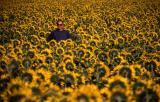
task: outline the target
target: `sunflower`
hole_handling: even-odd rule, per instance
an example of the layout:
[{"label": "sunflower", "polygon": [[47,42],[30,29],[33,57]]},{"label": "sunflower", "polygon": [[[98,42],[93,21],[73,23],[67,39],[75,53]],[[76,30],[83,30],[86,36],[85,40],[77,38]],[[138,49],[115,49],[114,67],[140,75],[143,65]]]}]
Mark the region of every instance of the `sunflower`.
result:
[{"label": "sunflower", "polygon": [[148,61],[150,62],[146,62],[144,66],[146,70],[150,72],[154,72],[157,68],[157,65],[155,61]]},{"label": "sunflower", "polygon": [[61,89],[61,93],[65,96],[68,96],[74,91],[73,88],[69,87],[64,88],[62,91]]},{"label": "sunflower", "polygon": [[42,32],[39,32],[38,36],[39,34],[39,37],[45,38],[46,34],[44,31],[40,31]]},{"label": "sunflower", "polygon": [[115,69],[113,68],[121,64],[123,61],[122,62],[123,58],[121,57],[116,57],[114,58],[111,60],[110,59],[110,63],[111,67],[110,65],[111,69]]},{"label": "sunflower", "polygon": [[95,40],[91,40],[90,42],[90,46],[96,47],[97,46],[97,42],[99,41]]},{"label": "sunflower", "polygon": [[[45,84],[49,84],[50,82],[50,78],[52,74],[53,73],[45,69],[37,69],[37,74],[40,73],[41,73],[39,76],[40,79],[44,81],[41,82],[45,81]],[[44,77],[43,78],[43,76],[44,76]]]},{"label": "sunflower", "polygon": [[7,87],[9,86],[10,80],[9,76],[5,75],[2,75],[0,81],[0,93],[2,94],[7,91]]},{"label": "sunflower", "polygon": [[111,76],[113,77],[109,78],[108,83],[108,87],[110,91],[114,92],[118,91],[125,92],[125,90],[129,90],[128,91],[125,93],[130,94],[129,89],[130,90],[129,80],[124,78],[120,76]]},{"label": "sunflower", "polygon": [[37,36],[35,35],[31,35],[30,41],[32,43],[30,44],[37,45],[39,44],[39,40]]},{"label": "sunflower", "polygon": [[4,46],[0,45],[0,51],[3,55],[4,54],[6,50]]},{"label": "sunflower", "polygon": [[64,47],[65,50],[69,50],[74,48],[74,43],[72,42],[68,42],[70,41],[66,42],[66,45]]},{"label": "sunflower", "polygon": [[[58,43],[63,47],[66,46],[67,42],[70,42],[68,41],[63,40]],[[67,40],[68,40],[68,39],[67,38]]]},{"label": "sunflower", "polygon": [[72,62],[74,61],[69,60],[65,62],[65,69],[69,71],[73,71],[76,67],[76,65]]},{"label": "sunflower", "polygon": [[94,71],[95,72],[91,71],[92,72],[91,79],[92,81],[96,81],[96,82],[102,79],[104,80],[105,79],[110,75],[110,71],[108,67],[102,62],[98,62],[100,63],[94,65]]},{"label": "sunflower", "polygon": [[32,47],[30,43],[24,43],[22,46],[22,51],[25,52],[26,52]]},{"label": "sunflower", "polygon": [[112,59],[116,57],[118,57],[119,53],[118,50],[114,49],[110,50],[108,54],[110,59]]},{"label": "sunflower", "polygon": [[[69,60],[73,60],[73,56],[70,56],[73,54],[70,55],[69,51],[67,54],[67,56],[66,54],[63,58],[63,62],[65,62]],[[71,53],[72,53],[72,52],[71,51]]]},{"label": "sunflower", "polygon": [[81,58],[84,57],[85,53],[85,50],[83,49],[79,49],[76,54],[78,58],[79,57]]},{"label": "sunflower", "polygon": [[[119,102],[120,101],[125,102],[129,101],[129,95],[128,97],[125,93],[121,92],[116,91],[118,92],[113,92],[111,95],[110,99],[108,99],[112,102]],[[131,100],[130,99],[130,101],[131,101]]]},{"label": "sunflower", "polygon": [[53,74],[52,76],[51,74],[50,81],[50,82],[54,84],[55,85],[61,86],[63,80],[62,80],[61,76],[57,74]]},{"label": "sunflower", "polygon": [[48,56],[51,54],[52,50],[50,49],[45,49],[41,51],[41,55]]},{"label": "sunflower", "polygon": [[75,82],[75,78],[71,75],[73,74],[65,74],[64,77],[64,86],[67,87],[73,87],[73,86]]},{"label": "sunflower", "polygon": [[99,60],[107,64],[108,64],[108,58],[106,53],[102,52],[97,55],[97,56]]},{"label": "sunflower", "polygon": [[27,57],[28,57],[32,59],[36,57],[36,53],[35,50],[30,50],[29,52],[28,50]]},{"label": "sunflower", "polygon": [[118,74],[123,77],[126,78],[131,79],[133,77],[133,73],[130,66],[124,65],[120,65],[116,66],[113,70],[114,73],[117,73],[118,70]]},{"label": "sunflower", "polygon": [[28,68],[32,66],[32,60],[27,58],[25,58],[24,60],[23,58],[22,64],[24,68]]},{"label": "sunflower", "polygon": [[157,93],[151,89],[147,89],[145,90],[139,94],[136,98],[136,101],[139,102],[146,101],[153,102],[157,102],[159,99],[159,97]]},{"label": "sunflower", "polygon": [[50,48],[52,48],[56,46],[57,42],[55,40],[51,40],[49,43]]},{"label": "sunflower", "polygon": [[50,56],[46,56],[45,62],[48,64],[52,63],[53,62],[53,58]]},{"label": "sunflower", "polygon": [[25,72],[27,73],[23,73],[21,76],[21,78],[23,81],[31,83],[33,79],[33,77],[31,73]]},{"label": "sunflower", "polygon": [[83,85],[81,86],[77,89],[74,91],[73,92],[70,97],[67,98],[67,100],[72,102],[79,101],[83,101],[88,102],[93,101],[102,102],[101,95],[98,89],[95,85]]},{"label": "sunflower", "polygon": [[139,79],[141,75],[147,71],[147,70],[144,69],[141,65],[137,64],[132,64],[134,65],[130,65],[131,71],[132,69],[132,74],[133,78]]},{"label": "sunflower", "polygon": [[19,76],[21,74],[20,65],[20,61],[19,61],[16,59],[12,59],[9,64],[8,67],[8,69],[7,69],[11,76],[12,77],[14,78]]},{"label": "sunflower", "polygon": [[63,55],[64,54],[64,50],[63,47],[60,47],[56,48],[56,54],[59,55]]}]

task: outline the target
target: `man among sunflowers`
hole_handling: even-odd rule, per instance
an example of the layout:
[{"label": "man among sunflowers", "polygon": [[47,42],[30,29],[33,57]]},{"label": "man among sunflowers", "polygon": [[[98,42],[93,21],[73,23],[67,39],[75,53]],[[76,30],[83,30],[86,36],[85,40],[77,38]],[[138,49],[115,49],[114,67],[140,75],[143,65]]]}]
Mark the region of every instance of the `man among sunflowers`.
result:
[{"label": "man among sunflowers", "polygon": [[71,34],[66,30],[64,28],[64,22],[62,20],[58,20],[56,23],[57,25],[57,29],[51,32],[51,33],[47,38],[47,42],[51,41],[53,39],[57,41],[58,42],[62,40],[70,39],[71,38]]}]

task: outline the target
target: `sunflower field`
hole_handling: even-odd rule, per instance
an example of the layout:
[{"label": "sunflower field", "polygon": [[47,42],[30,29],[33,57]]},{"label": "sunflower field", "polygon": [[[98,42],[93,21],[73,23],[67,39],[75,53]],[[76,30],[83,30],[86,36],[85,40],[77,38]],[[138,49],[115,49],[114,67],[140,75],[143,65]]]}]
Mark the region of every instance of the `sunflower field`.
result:
[{"label": "sunflower field", "polygon": [[[160,0],[0,0],[0,102],[160,102]],[[58,42],[54,40],[47,42],[46,39],[52,30],[56,29],[56,25],[55,23],[58,19],[62,19],[65,24],[65,28],[70,32],[74,39],[74,40],[69,39]]]}]

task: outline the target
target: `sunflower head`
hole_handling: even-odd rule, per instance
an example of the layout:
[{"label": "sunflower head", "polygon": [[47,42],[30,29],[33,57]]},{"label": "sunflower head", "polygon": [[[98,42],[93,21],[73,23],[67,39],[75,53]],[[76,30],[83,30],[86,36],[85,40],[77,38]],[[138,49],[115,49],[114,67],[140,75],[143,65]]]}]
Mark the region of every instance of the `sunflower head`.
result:
[{"label": "sunflower head", "polygon": [[0,79],[0,93],[4,92],[7,88],[8,84],[9,86],[10,78],[6,77],[8,78],[4,78]]},{"label": "sunflower head", "polygon": [[40,37],[45,38],[46,34],[44,31],[41,31],[39,34]]},{"label": "sunflower head", "polygon": [[71,74],[67,74],[65,75],[64,76],[64,82],[66,87],[72,87],[70,86],[74,85],[74,80],[75,80],[73,76]]},{"label": "sunflower head", "polygon": [[16,77],[21,74],[21,71],[19,67],[20,62],[14,59],[10,62],[10,63],[8,67],[8,71],[11,72],[11,76],[14,77]]},{"label": "sunflower head", "polygon": [[151,102],[155,102],[159,100],[159,97],[156,92],[151,89],[147,89],[145,90],[139,94],[136,98],[136,101],[139,102],[146,101]]},{"label": "sunflower head", "polygon": [[118,64],[119,66],[122,60],[120,57],[116,57],[112,60],[111,61],[110,63],[112,64],[112,67],[116,67]]},{"label": "sunflower head", "polygon": [[40,95],[41,94],[41,90],[37,87],[32,87],[32,95]]},{"label": "sunflower head", "polygon": [[127,62],[130,64],[132,64],[134,61],[133,56],[131,54],[127,54],[126,57]]},{"label": "sunflower head", "polygon": [[32,43],[30,44],[37,45],[39,44],[39,40],[37,36],[35,35],[31,35],[30,41]]},{"label": "sunflower head", "polygon": [[32,59],[33,58],[35,57],[35,52],[33,51],[28,51],[27,56]]},{"label": "sunflower head", "polygon": [[30,82],[28,83],[32,82],[33,78],[32,74],[25,72],[27,73],[23,73],[21,77],[21,79],[25,81],[26,82]]},{"label": "sunflower head", "polygon": [[10,102],[14,100],[15,101],[22,101],[25,97],[25,95],[21,94],[15,94],[17,95],[12,95],[8,97],[8,101]]},{"label": "sunflower head", "polygon": [[26,43],[22,45],[22,51],[24,52],[28,51],[31,47],[30,43]]},{"label": "sunflower head", "polygon": [[61,55],[64,53],[64,49],[62,47],[58,47],[56,50],[56,54]]},{"label": "sunflower head", "polygon": [[48,64],[52,63],[53,59],[52,57],[48,56],[47,56],[45,60],[46,63]]},{"label": "sunflower head", "polygon": [[31,67],[32,63],[32,60],[30,59],[25,59],[22,61],[22,66],[23,64],[24,68],[28,68]]},{"label": "sunflower head", "polygon": [[130,79],[132,76],[132,72],[130,68],[126,67],[122,67],[119,71],[120,76],[125,77]]},{"label": "sunflower head", "polygon": [[102,52],[98,54],[98,56],[99,60],[103,62],[107,62],[108,63],[107,59],[107,55],[104,53]]},{"label": "sunflower head", "polygon": [[124,93],[120,92],[116,92],[112,93],[110,100],[112,102],[127,102],[127,97]]},{"label": "sunflower head", "polygon": [[52,48],[56,46],[57,42],[55,40],[51,40],[49,43],[49,46]]},{"label": "sunflower head", "polygon": [[81,58],[82,57],[84,57],[85,53],[85,51],[81,49],[82,50],[78,50],[77,55],[77,56]]},{"label": "sunflower head", "polygon": [[118,52],[115,48],[115,50],[111,50],[109,51],[109,55],[110,59],[112,59],[118,56]]},{"label": "sunflower head", "polygon": [[0,62],[0,66],[3,70],[7,70],[7,64],[5,60],[1,60]]},{"label": "sunflower head", "polygon": [[140,93],[142,91],[146,89],[147,87],[145,84],[145,83],[139,81],[135,81],[137,82],[134,82],[132,88],[135,95],[136,93],[136,95]]},{"label": "sunflower head", "polygon": [[112,82],[111,81],[109,89],[111,90],[115,88],[124,89],[126,89],[126,86],[124,82],[120,80],[116,80]]},{"label": "sunflower head", "polygon": [[154,72],[156,70],[157,66],[158,65],[154,62],[156,61],[149,61],[151,62],[146,62],[145,65],[145,69],[149,71],[150,72]]},{"label": "sunflower head", "polygon": [[60,86],[61,84],[61,77],[60,79],[59,75],[55,74],[53,74],[50,79],[51,82],[56,85]]},{"label": "sunflower head", "polygon": [[70,61],[67,61],[65,65],[65,69],[71,71],[73,71],[75,67],[74,63]]}]

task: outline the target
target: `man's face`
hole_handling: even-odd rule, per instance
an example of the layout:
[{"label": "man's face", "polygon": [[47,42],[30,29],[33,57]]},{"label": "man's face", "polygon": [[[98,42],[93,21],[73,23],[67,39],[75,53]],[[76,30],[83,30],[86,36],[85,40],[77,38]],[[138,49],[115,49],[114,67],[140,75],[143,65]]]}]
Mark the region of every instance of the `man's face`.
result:
[{"label": "man's face", "polygon": [[65,29],[64,28],[64,23],[61,21],[60,20],[57,24],[57,27],[61,30]]}]

